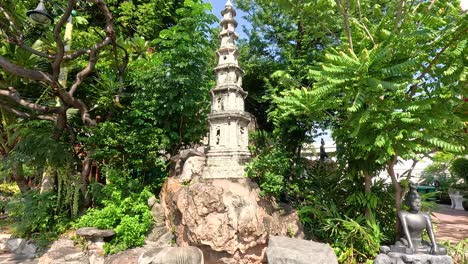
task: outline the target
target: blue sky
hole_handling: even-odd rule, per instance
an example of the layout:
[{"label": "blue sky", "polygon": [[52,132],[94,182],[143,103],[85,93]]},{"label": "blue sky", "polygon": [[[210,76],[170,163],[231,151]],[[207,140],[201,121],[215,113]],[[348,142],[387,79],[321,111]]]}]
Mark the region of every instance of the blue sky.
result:
[{"label": "blue sky", "polygon": [[[237,8],[236,8],[236,4],[235,0],[231,0],[235,9],[237,13],[236,20],[238,21],[239,25],[237,29],[237,33],[239,34],[241,38],[246,38],[246,36],[243,31],[243,26],[249,26],[249,23],[242,17],[246,14]],[[228,0],[208,0],[206,1],[211,3],[213,7],[213,12],[220,20],[221,18],[221,12],[224,8],[227,1]],[[219,26],[218,24],[215,26]]]}]

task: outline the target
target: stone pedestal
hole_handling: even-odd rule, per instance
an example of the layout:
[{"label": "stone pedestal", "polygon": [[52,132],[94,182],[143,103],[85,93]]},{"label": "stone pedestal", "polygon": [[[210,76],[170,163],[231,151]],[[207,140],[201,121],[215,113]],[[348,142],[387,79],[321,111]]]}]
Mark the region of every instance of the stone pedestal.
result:
[{"label": "stone pedestal", "polygon": [[451,208],[457,210],[464,210],[463,205],[463,203],[464,199],[462,195],[458,194],[449,194],[449,195],[451,199]]},{"label": "stone pedestal", "polygon": [[203,171],[203,178],[209,179],[220,178],[244,178],[244,166],[250,159],[250,154],[248,150],[244,151],[215,150],[210,150],[207,155],[206,166]]},{"label": "stone pedestal", "polygon": [[379,254],[374,261],[374,264],[437,264],[453,264],[453,261],[451,257],[446,255],[439,255],[417,254],[407,254],[395,252],[389,252],[386,254]]}]

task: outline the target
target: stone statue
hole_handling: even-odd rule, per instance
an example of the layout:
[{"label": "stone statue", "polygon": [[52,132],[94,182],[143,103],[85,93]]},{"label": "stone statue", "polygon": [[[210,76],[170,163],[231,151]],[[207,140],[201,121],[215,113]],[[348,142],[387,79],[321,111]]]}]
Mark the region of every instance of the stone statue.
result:
[{"label": "stone statue", "polygon": [[[408,263],[429,264],[435,263],[442,264],[453,264],[453,259],[447,255],[447,251],[445,247],[438,245],[435,240],[435,236],[433,231],[431,218],[428,213],[421,212],[421,199],[414,183],[409,183],[410,190],[406,196],[405,202],[409,207],[408,211],[401,210],[398,214],[401,230],[401,237],[397,239],[396,244],[389,246],[382,246],[380,249],[381,253],[374,259],[374,264],[404,264]],[[424,230],[426,230],[431,242],[423,241],[422,236]]]},{"label": "stone statue", "polygon": [[[409,211],[399,211],[398,216],[400,221],[402,234],[394,246],[391,247],[392,251],[399,248],[407,248],[410,249],[403,252],[412,253],[420,253],[436,255],[446,255],[447,251],[444,247],[437,245],[432,226],[432,222],[429,214],[420,211],[421,209],[421,199],[417,191],[415,183],[409,183],[410,190],[406,197],[405,202],[409,207]],[[423,230],[426,230],[430,239],[430,243],[422,240],[422,236]]]},{"label": "stone statue", "polygon": [[325,143],[322,137],[321,141],[320,152],[320,160],[322,161],[326,161],[328,159],[328,155],[325,151]]}]

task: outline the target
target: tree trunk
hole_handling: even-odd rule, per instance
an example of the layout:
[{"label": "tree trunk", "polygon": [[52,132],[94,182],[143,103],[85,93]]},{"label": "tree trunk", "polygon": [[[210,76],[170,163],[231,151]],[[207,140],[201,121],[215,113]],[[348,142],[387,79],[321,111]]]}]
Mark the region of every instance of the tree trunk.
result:
[{"label": "tree trunk", "polygon": [[91,170],[92,159],[91,158],[92,154],[91,151],[87,151],[84,159],[82,162],[82,167],[80,177],[80,182],[81,186],[80,189],[84,199],[83,207],[89,207],[91,204],[91,200],[88,194],[87,193],[88,181],[88,177]]},{"label": "tree trunk", "polygon": [[30,187],[27,180],[24,176],[23,165],[21,162],[14,162],[14,163],[11,169],[13,179],[14,179],[18,186],[22,194],[30,190]]},{"label": "tree trunk", "polygon": [[[395,190],[395,204],[396,212],[398,215],[398,213],[401,209],[402,196],[403,192],[400,184],[396,176],[394,169],[397,159],[396,155],[387,165],[387,171],[391,178],[393,186],[394,186]],[[401,234],[399,218],[397,216],[395,229],[397,237]]]},{"label": "tree trunk", "polygon": [[[364,171],[365,183],[365,193],[367,197],[368,197],[371,192],[372,182],[372,177],[369,173],[368,171]],[[370,207],[369,209],[368,206],[365,210],[365,215],[366,219],[370,219],[371,215]]]},{"label": "tree trunk", "polygon": [[56,183],[55,179],[57,174],[57,171],[53,168],[49,166],[47,166],[44,171],[42,175],[40,193],[50,192],[54,190]]}]

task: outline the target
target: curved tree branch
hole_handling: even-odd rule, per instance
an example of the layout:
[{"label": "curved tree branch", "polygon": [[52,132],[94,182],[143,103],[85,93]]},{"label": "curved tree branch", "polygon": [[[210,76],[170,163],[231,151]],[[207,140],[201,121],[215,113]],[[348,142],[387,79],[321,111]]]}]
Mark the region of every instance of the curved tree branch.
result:
[{"label": "curved tree branch", "polygon": [[24,40],[21,40],[17,43],[12,43],[17,45],[19,45],[18,46],[26,51],[27,51],[37,56],[51,60],[55,59],[56,56],[47,53],[41,52],[30,47],[24,43]]},{"label": "curved tree branch", "polygon": [[52,75],[55,81],[59,78],[61,65],[65,54],[65,46],[61,36],[62,27],[66,24],[69,19],[71,15],[72,11],[76,4],[76,0],[68,0],[68,4],[64,11],[64,13],[61,17],[57,24],[55,25],[53,33],[54,37],[57,47],[57,52],[56,57],[52,65],[52,71],[53,71]]},{"label": "curved tree branch", "polygon": [[393,32],[397,32],[397,31],[401,24],[403,14],[403,10],[405,5],[406,0],[400,0],[398,7],[396,11],[396,17]]},{"label": "curved tree branch", "polygon": [[[18,92],[12,88],[7,90],[0,90],[0,95],[6,97],[21,106],[36,112],[43,114],[52,112],[57,116],[53,117],[40,115],[36,116],[11,107],[7,104],[0,101],[2,108],[20,116],[28,118],[39,118],[58,122],[56,117],[61,115],[61,110],[72,107],[78,109],[81,115],[81,119],[85,125],[92,126],[96,126],[96,120],[91,117],[87,105],[82,101],[74,97],[74,94],[87,76],[94,70],[99,57],[99,51],[108,45],[117,46],[115,32],[113,26],[113,18],[111,13],[103,0],[91,0],[105,17],[105,30],[106,35],[104,39],[90,48],[82,49],[69,54],[65,54],[65,44],[62,38],[62,30],[65,25],[69,21],[72,11],[76,4],[77,0],[67,0],[67,6],[64,10],[63,14],[54,28],[53,35],[57,51],[55,55],[40,52],[24,44],[22,40],[21,34],[14,34],[9,26],[9,35],[16,37],[10,39],[10,41],[35,55],[52,60],[52,73],[50,74],[40,71],[30,70],[9,61],[0,55],[0,68],[3,68],[7,73],[31,80],[39,81],[47,83],[51,88],[54,95],[58,97],[63,103],[63,107],[59,107],[51,109],[28,101],[21,98]],[[74,82],[68,91],[59,82],[60,74],[63,63],[77,58],[85,54],[89,54],[88,65],[78,73]],[[121,68],[125,69],[126,66]]]},{"label": "curved tree branch", "polygon": [[44,106],[30,102],[20,97],[19,93],[12,87],[8,87],[8,90],[6,90],[0,89],[0,96],[4,96],[7,97],[16,103],[22,106],[32,110],[41,112],[45,114],[52,112],[54,112],[54,110],[55,109]]},{"label": "curved tree branch", "polygon": [[[89,53],[89,58],[87,66],[81,71],[76,75],[76,79],[69,91],[69,93],[72,97],[76,91],[86,77],[93,71],[98,60],[98,51],[107,45],[111,44],[115,47],[116,43],[115,38],[115,32],[113,28],[113,19],[112,15],[110,11],[107,7],[103,0],[92,0],[93,3],[95,3],[104,15],[106,19],[106,24],[105,28],[106,36],[100,43],[96,44],[93,48],[82,51],[77,51],[76,55],[72,54],[73,55],[76,56],[83,52]],[[69,57],[73,58],[73,56]]]},{"label": "curved tree branch", "polygon": [[0,108],[4,109],[4,110],[12,113],[18,116],[25,118],[31,119],[35,119],[51,121],[55,122],[56,121],[56,117],[47,115],[35,115],[15,109],[9,106],[4,102],[0,101]]},{"label": "curved tree branch", "polygon": [[55,83],[55,82],[51,76],[45,72],[32,70],[27,69],[15,64],[10,62],[2,56],[0,56],[0,67],[4,69],[8,73],[16,75],[20,77],[26,78],[31,80],[42,81],[51,84]]},{"label": "curved tree branch", "polygon": [[364,23],[362,14],[361,9],[361,5],[360,0],[357,0],[357,4],[359,16],[359,20],[361,23],[366,33],[370,39],[374,46],[375,46],[375,42],[374,39],[371,34],[365,23]]},{"label": "curved tree branch", "polygon": [[346,34],[347,36],[349,47],[352,52],[354,52],[353,41],[351,31],[350,23],[349,18],[349,14],[350,2],[349,0],[345,0],[346,2],[347,3],[342,3],[341,0],[335,0],[336,3],[341,14],[342,14],[344,21]]},{"label": "curved tree branch", "polygon": [[111,38],[107,37],[104,41],[100,43],[93,48],[89,50],[90,54],[88,63],[86,67],[76,75],[76,79],[70,89],[69,94],[73,95],[86,77],[93,71],[98,60],[98,50],[112,42]]},{"label": "curved tree branch", "polygon": [[14,22],[13,20],[7,11],[1,6],[0,5],[0,10],[8,21],[10,25],[13,29],[14,30],[17,32],[21,34],[21,32]]}]

